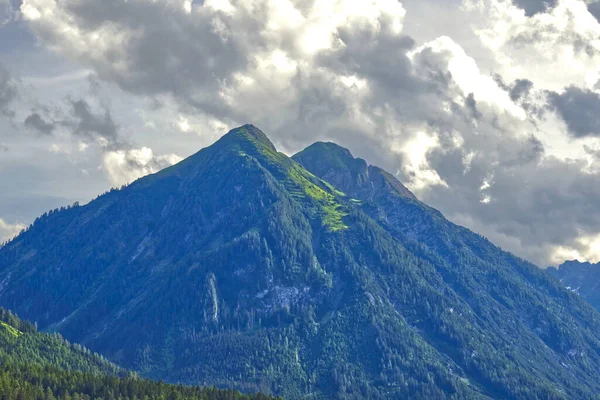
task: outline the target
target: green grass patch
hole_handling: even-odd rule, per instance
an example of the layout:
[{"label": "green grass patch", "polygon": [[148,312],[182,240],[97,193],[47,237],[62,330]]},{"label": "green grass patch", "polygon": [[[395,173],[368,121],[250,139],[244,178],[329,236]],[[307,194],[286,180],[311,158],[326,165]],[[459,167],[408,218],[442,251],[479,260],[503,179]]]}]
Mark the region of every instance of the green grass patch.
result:
[{"label": "green grass patch", "polygon": [[239,128],[238,134],[244,137],[247,141],[251,143],[256,150],[263,156],[271,161],[282,161],[282,158],[286,158],[284,155],[276,151],[276,150],[271,144],[266,137],[262,140],[261,140],[251,133],[245,128]]},{"label": "green grass patch", "polygon": [[[310,199],[318,204],[323,224],[331,231],[338,231],[349,228],[343,222],[343,218],[348,214],[343,211],[343,206],[336,201],[335,195],[345,197],[346,195],[331,185],[322,181],[283,154],[278,152],[267,140],[263,140],[245,128],[240,128],[237,133],[244,137],[246,145],[241,146],[239,154],[243,156],[255,156],[257,152],[267,164],[278,180],[283,184],[290,195],[295,199]],[[315,182],[322,182],[322,187]]]},{"label": "green grass patch", "polygon": [[329,230],[334,232],[344,230],[349,228],[343,222],[343,218],[348,214],[341,210],[341,205],[337,203],[333,204],[327,205],[322,208],[324,212],[323,223],[327,226]]},{"label": "green grass patch", "polygon": [[[296,185],[300,187],[305,195],[319,204],[323,223],[332,232],[343,230],[349,228],[343,223],[343,219],[347,214],[343,209],[342,205],[336,201],[335,196],[322,188],[310,180],[314,177],[307,174],[301,167],[294,165],[288,172],[289,177]],[[337,195],[345,196],[342,192],[332,189]],[[325,187],[329,188],[330,184]]]},{"label": "green grass patch", "polygon": [[21,336],[23,333],[11,326],[4,322],[0,321],[0,324],[9,334],[10,335],[16,338],[17,337]]}]

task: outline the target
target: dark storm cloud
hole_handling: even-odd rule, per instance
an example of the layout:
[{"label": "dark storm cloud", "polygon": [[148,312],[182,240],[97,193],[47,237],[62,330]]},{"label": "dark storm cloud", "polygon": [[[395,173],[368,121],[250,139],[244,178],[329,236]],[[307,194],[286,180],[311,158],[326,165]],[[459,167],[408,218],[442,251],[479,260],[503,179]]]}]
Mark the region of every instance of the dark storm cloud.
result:
[{"label": "dark storm cloud", "polygon": [[119,127],[114,121],[111,113],[107,106],[101,104],[101,110],[95,113],[88,102],[82,98],[77,100],[68,100],[71,107],[71,113],[72,119],[62,123],[73,128],[73,134],[82,139],[88,141],[94,141],[97,139],[104,139],[109,147],[117,145],[120,140],[118,131]]},{"label": "dark storm cloud", "polygon": [[[114,149],[125,145],[125,141],[120,136],[120,127],[114,120],[109,107],[96,99],[93,101],[100,104],[93,106],[84,98],[75,99],[67,98],[62,106],[54,107],[39,105],[24,119],[24,126],[45,136],[51,135],[59,128],[66,129],[76,138],[88,143],[98,143],[107,148]],[[66,113],[64,109],[66,105]]]},{"label": "dark storm cloud", "polygon": [[48,135],[52,134],[56,127],[56,126],[53,122],[49,122],[45,120],[39,113],[34,112],[25,118],[24,125],[28,128],[34,130],[44,135]]},{"label": "dark storm cloud", "polygon": [[532,120],[539,119],[543,117],[545,111],[544,107],[540,107],[535,100],[533,102],[531,96],[534,90],[534,83],[528,79],[517,79],[511,84],[507,84],[499,74],[493,74],[493,78],[499,86],[508,93],[511,100],[522,107],[529,115]]},{"label": "dark storm cloud", "polygon": [[582,89],[574,86],[570,86],[562,93],[548,92],[548,98],[549,106],[553,109],[560,115],[567,125],[570,135],[576,138],[591,136],[600,136],[600,95],[588,89]]},{"label": "dark storm cloud", "polygon": [[471,114],[474,119],[478,119],[482,117],[481,111],[480,113],[477,108],[477,103],[476,101],[473,93],[470,93],[467,97],[465,101],[465,107],[469,110]]},{"label": "dark storm cloud", "polygon": [[[467,144],[462,148],[443,148],[430,154],[429,161],[449,187],[437,186],[428,191],[426,199],[429,203],[444,210],[449,218],[460,223],[467,224],[496,243],[544,266],[551,256],[552,246],[576,244],[575,240],[582,232],[595,233],[600,225],[600,216],[596,207],[600,202],[600,176],[596,174],[585,174],[581,172],[585,165],[577,162],[565,162],[552,157],[541,158],[544,152],[542,144],[534,137],[522,140],[504,141],[500,138],[487,135],[486,139],[499,149],[477,152],[471,161],[470,168],[465,172],[464,159],[473,148]],[[483,182],[489,182],[489,188],[481,190]],[[489,196],[490,202],[482,202],[484,196]]]},{"label": "dark storm cloud", "polygon": [[510,97],[512,101],[517,101],[526,96],[530,93],[533,87],[533,82],[527,79],[519,79],[515,81],[515,82],[512,88],[510,88]]},{"label": "dark storm cloud", "polygon": [[[91,33],[97,29],[112,25],[131,30],[142,28],[144,33],[135,40],[127,40],[120,43],[121,49],[113,49],[114,64],[97,65],[96,73],[102,79],[114,81],[126,90],[141,94],[172,93],[209,106],[214,106],[214,99],[197,93],[192,96],[191,90],[199,86],[217,90],[220,81],[245,68],[248,62],[248,48],[250,44],[259,47],[264,44],[256,28],[256,22],[261,16],[262,9],[257,7],[255,16],[249,15],[238,21],[237,29],[248,33],[243,42],[236,40],[227,40],[215,28],[210,16],[198,14],[196,18],[189,18],[182,11],[158,2],[126,2],[111,0],[102,2],[94,1],[68,2],[64,10],[77,18],[77,23],[84,32]],[[115,68],[117,62],[126,64],[128,69]]]},{"label": "dark storm cloud", "polygon": [[516,79],[510,87],[507,88],[510,97],[512,101],[522,106],[532,119],[541,119],[546,111],[544,107],[539,105],[536,100],[532,100],[532,94],[534,91],[534,86],[533,82],[527,79]]}]

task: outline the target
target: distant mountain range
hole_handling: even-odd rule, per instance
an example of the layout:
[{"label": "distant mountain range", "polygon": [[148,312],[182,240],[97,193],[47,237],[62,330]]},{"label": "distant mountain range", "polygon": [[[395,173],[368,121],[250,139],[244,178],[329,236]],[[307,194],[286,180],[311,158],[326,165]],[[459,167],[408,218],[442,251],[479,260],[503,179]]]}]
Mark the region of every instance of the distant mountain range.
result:
[{"label": "distant mountain range", "polygon": [[594,264],[587,262],[581,262],[575,260],[562,263],[558,268],[551,267],[546,270],[559,279],[562,284],[569,290],[579,295],[588,302],[595,308],[600,311],[600,263]]},{"label": "distant mountain range", "polygon": [[541,269],[502,250],[480,236],[445,219],[441,213],[422,203],[392,175],[352,156],[348,150],[332,143],[316,143],[291,158],[278,152],[263,132],[249,124],[227,133],[219,141],[174,166],[103,195],[86,205],[69,207],[43,215],[27,231],[0,249],[0,304],[39,324],[41,329],[57,332],[146,377],[191,384],[209,385],[278,394],[288,398],[559,399],[592,399],[600,392],[600,314]]}]

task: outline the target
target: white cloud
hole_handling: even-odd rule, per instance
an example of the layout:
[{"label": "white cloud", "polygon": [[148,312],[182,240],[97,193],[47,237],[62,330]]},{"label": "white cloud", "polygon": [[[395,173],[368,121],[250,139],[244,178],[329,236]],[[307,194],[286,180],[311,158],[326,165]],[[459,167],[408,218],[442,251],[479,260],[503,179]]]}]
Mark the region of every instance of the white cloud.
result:
[{"label": "white cloud", "polygon": [[[498,84],[491,76],[482,74],[477,65],[476,61],[467,55],[461,46],[454,42],[450,37],[442,36],[417,48],[408,55],[413,59],[418,57],[424,53],[429,52],[436,54],[445,54],[445,57],[434,58],[439,64],[435,66],[440,70],[445,71],[451,74],[453,80],[460,89],[464,98],[472,92],[476,101],[485,103],[496,108],[499,112],[506,112],[523,121],[526,117],[525,111],[511,100],[508,93],[504,90],[500,88]],[[454,101],[461,101],[455,97]]]},{"label": "white cloud", "polygon": [[163,0],[152,2],[134,0],[119,4],[107,12],[99,2],[89,0],[57,2],[42,0],[24,0],[21,10],[42,42],[57,51],[92,67],[101,78],[115,82],[125,89],[154,95],[165,93],[173,94],[177,100],[191,104],[218,119],[231,119],[235,123],[246,122],[250,119],[271,120],[280,125],[290,120],[290,113],[298,110],[299,90],[311,90],[319,79],[332,80],[345,68],[341,65],[324,65],[321,56],[343,52],[361,40],[390,37],[400,38],[405,12],[398,0],[371,0],[360,2],[350,0],[312,1],[269,0],[265,1],[209,1],[193,4],[191,12],[183,12],[181,2]]},{"label": "white cloud", "polygon": [[427,155],[430,150],[440,147],[439,141],[435,135],[429,135],[424,132],[418,132],[415,137],[402,143],[397,144],[398,147],[393,146],[392,149],[401,153],[404,155],[404,162],[403,167],[405,176],[410,179],[404,183],[417,194],[432,186],[438,185],[447,186],[447,183],[443,181],[435,170],[428,164]]},{"label": "white cloud", "polygon": [[108,174],[112,184],[118,186],[130,183],[137,179],[149,174],[155,173],[182,160],[182,158],[174,154],[160,155],[154,155],[152,149],[145,147],[135,149],[111,151],[106,152],[103,157],[103,168]]},{"label": "white cloud", "polygon": [[12,224],[6,222],[0,218],[0,244],[5,242],[11,239],[20,233],[26,226],[22,224],[18,223]]},{"label": "white cloud", "polygon": [[598,74],[600,62],[600,24],[588,10],[586,2],[582,0],[559,0],[556,6],[545,12],[538,13],[528,18],[524,11],[508,1],[492,0],[464,0],[464,5],[471,13],[470,20],[483,44],[490,49],[501,69],[501,74],[508,80],[526,78],[534,82],[535,86],[541,89],[559,91],[568,85],[589,86]]},{"label": "white cloud", "polygon": [[596,263],[600,262],[600,234],[596,235],[584,235],[577,238],[573,244],[566,246],[560,245],[553,248],[551,259],[554,265],[558,265],[567,260],[576,260],[587,261],[592,263]]},{"label": "white cloud", "polygon": [[175,123],[179,130],[184,133],[189,133],[192,129],[192,128],[188,119],[184,116],[180,115],[178,119],[177,119]]}]

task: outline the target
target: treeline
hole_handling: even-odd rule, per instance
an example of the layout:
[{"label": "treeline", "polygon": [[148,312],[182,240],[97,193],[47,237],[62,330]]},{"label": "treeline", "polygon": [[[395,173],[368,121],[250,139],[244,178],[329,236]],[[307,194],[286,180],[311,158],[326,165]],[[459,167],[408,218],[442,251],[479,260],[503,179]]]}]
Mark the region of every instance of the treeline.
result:
[{"label": "treeline", "polygon": [[72,371],[65,371],[52,367],[2,365],[0,369],[0,398],[4,400],[113,400],[142,400],[146,399],[183,400],[266,400],[274,398],[262,394],[252,395],[246,395],[236,391],[213,388],[186,387],[181,385],[174,385],[131,377],[125,378]]},{"label": "treeline", "polygon": [[129,372],[111,363],[98,354],[94,354],[81,345],[71,343],[58,334],[51,334],[39,333],[35,324],[20,319],[10,311],[0,308],[0,366],[34,366],[42,368],[51,367],[67,371],[80,371],[95,374],[101,374],[117,376],[128,376]]},{"label": "treeline", "polygon": [[37,332],[37,325],[24,320],[19,319],[17,315],[12,313],[10,310],[6,310],[4,307],[0,307],[0,321],[5,323],[10,326],[23,333],[32,333]]}]

